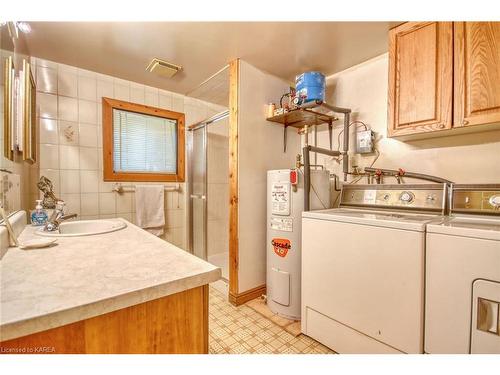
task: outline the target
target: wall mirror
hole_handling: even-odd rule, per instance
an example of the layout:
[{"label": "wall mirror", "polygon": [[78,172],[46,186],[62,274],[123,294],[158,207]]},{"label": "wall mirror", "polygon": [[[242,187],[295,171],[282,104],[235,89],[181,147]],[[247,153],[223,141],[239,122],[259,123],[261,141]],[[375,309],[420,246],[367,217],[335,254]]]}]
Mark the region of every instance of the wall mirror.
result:
[{"label": "wall mirror", "polygon": [[9,160],[13,161],[14,159],[13,131],[14,125],[14,78],[15,74],[13,60],[12,56],[7,56],[4,61],[3,98],[4,102],[3,109],[3,139],[4,157]]},{"label": "wall mirror", "polygon": [[29,195],[30,171],[25,163],[34,163],[36,158],[36,114],[35,103],[36,93],[34,76],[31,72],[30,61],[30,53],[23,33],[18,33],[13,22],[0,23],[0,65],[2,71],[0,75],[0,142],[0,183],[0,201],[6,213],[10,214],[20,209],[29,210],[31,205]]},{"label": "wall mirror", "polygon": [[0,50],[3,64],[2,85],[3,101],[2,105],[3,153],[6,162],[2,163],[1,167],[13,167],[22,160],[32,164],[36,161],[36,84],[31,68],[29,53],[22,35],[16,32],[16,28],[12,25],[12,21],[0,26]]},{"label": "wall mirror", "polygon": [[184,182],[185,166],[185,132],[184,125],[185,117],[183,113],[107,98],[103,98],[103,172],[105,181],[143,181]]},{"label": "wall mirror", "polygon": [[25,60],[23,60],[23,68],[20,83],[20,96],[22,99],[21,104],[22,116],[20,117],[22,120],[22,149],[23,159],[31,164],[35,163],[36,159],[36,86],[31,69],[31,65]]}]

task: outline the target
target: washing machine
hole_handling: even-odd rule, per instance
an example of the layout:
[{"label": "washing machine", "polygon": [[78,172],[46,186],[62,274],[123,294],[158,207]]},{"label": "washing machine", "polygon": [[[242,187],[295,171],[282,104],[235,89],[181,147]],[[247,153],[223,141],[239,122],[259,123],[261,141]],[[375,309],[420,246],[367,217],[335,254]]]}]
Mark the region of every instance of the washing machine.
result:
[{"label": "washing machine", "polygon": [[426,285],[425,332],[425,353],[500,353],[500,185],[455,185],[452,190],[451,216],[440,223],[431,223],[427,227]]},{"label": "washing machine", "polygon": [[342,188],[339,208],[302,213],[302,332],[340,353],[370,354],[375,353],[423,353],[424,343],[424,278],[426,225],[430,222],[442,220],[446,204],[447,186],[439,184],[391,185],[347,185]]}]

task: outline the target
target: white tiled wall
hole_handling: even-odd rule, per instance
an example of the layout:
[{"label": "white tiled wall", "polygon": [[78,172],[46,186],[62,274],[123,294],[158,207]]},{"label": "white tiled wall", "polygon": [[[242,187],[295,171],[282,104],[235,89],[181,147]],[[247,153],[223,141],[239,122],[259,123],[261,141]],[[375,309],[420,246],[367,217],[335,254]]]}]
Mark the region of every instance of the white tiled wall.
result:
[{"label": "white tiled wall", "polygon": [[[187,97],[182,95],[70,66],[34,58],[36,66],[37,98],[39,109],[40,139],[40,163],[38,177],[44,175],[54,182],[56,194],[67,203],[69,213],[78,213],[81,219],[122,217],[132,222],[135,222],[135,201],[133,193],[118,194],[112,191],[113,183],[104,182],[102,176],[102,97],[109,97],[186,113],[186,126],[196,122],[223,110],[218,106]],[[165,197],[166,229],[165,239],[181,247],[186,246],[186,219],[185,184],[181,184],[181,192],[166,192]],[[33,187],[32,194],[33,203],[37,192]]]}]

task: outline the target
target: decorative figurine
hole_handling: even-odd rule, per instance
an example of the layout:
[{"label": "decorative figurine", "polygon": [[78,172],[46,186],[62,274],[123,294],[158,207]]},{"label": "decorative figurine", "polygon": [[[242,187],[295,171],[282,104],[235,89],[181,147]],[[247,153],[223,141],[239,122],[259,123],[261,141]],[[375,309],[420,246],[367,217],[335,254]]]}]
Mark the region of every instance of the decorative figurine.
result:
[{"label": "decorative figurine", "polygon": [[41,176],[39,181],[37,184],[38,189],[44,193],[42,205],[44,209],[54,209],[56,205],[56,202],[60,200],[55,195],[53,191],[53,185],[51,181],[46,177],[45,176]]}]

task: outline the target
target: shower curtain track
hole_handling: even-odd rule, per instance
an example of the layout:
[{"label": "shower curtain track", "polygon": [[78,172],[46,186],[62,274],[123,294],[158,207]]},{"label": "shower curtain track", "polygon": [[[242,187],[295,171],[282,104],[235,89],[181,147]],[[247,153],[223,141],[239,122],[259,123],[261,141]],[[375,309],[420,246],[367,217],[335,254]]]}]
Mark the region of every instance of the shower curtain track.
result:
[{"label": "shower curtain track", "polygon": [[225,110],[225,111],[220,112],[204,120],[188,126],[188,130],[191,131],[198,129],[201,127],[208,125],[215,122],[223,119],[229,116],[229,110]]}]

